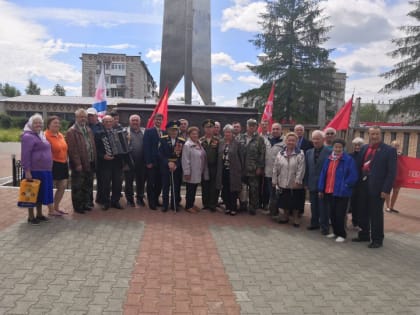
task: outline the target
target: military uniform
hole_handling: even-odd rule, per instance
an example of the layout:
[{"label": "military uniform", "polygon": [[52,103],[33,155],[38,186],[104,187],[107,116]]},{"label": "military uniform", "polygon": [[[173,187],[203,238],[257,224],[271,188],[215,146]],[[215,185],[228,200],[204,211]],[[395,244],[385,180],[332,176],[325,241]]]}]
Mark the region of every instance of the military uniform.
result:
[{"label": "military uniform", "polygon": [[[263,174],[264,167],[265,163],[265,155],[266,147],[265,143],[264,138],[255,133],[249,138],[247,133],[240,135],[239,139],[243,152],[244,161],[243,178],[244,183],[248,186],[249,190],[249,207],[248,209],[250,214],[255,214],[256,210],[259,206],[259,182],[261,176],[257,176],[256,173],[257,169],[261,169]],[[241,200],[241,203],[246,201],[245,200]]]},{"label": "military uniform", "polygon": [[[163,207],[162,211],[166,212],[169,207],[169,191],[171,187],[171,197],[170,204],[172,209],[176,209],[178,207],[181,200],[180,191],[182,180],[181,155],[183,146],[186,140],[178,136],[172,139],[169,135],[165,135],[160,138],[159,147],[159,156],[162,185],[162,191]],[[180,124],[178,121],[170,121],[165,128],[169,129],[172,128],[179,129]],[[175,163],[176,167],[175,171],[171,172],[169,168],[169,162]],[[173,175],[173,181],[171,180]],[[175,206],[174,203],[174,198],[175,200]]]},{"label": "military uniform", "polygon": [[[216,189],[216,181],[218,157],[219,138],[215,136],[208,138],[204,137],[200,138],[200,142],[207,155],[207,161],[209,173],[209,180],[202,180],[202,198],[203,208],[207,208],[214,212],[218,202],[219,190]],[[203,121],[203,127],[209,127],[214,126],[214,121],[210,119]]]}]

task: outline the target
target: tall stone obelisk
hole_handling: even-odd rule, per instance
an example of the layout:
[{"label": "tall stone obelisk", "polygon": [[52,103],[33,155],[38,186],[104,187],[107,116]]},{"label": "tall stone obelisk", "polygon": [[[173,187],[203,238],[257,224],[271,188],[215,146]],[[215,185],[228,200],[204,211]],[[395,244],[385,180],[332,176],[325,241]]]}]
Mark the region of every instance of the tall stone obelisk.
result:
[{"label": "tall stone obelisk", "polygon": [[193,82],[205,105],[213,105],[212,98],[211,57],[211,27],[210,0],[165,0],[162,43],[162,51],[160,77],[160,90],[161,96],[165,87],[168,87],[170,95],[184,76],[185,87],[185,104],[191,104],[192,98],[192,85]]}]

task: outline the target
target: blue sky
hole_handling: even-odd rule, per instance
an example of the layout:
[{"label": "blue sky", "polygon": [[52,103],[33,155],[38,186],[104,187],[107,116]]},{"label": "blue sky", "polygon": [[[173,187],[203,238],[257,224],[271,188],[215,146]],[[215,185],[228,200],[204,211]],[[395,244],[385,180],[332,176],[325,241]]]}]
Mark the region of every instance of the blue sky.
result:
[{"label": "blue sky", "polygon": [[[23,91],[29,77],[40,85],[44,94],[50,94],[53,86],[57,83],[64,85],[69,95],[81,95],[81,62],[79,58],[82,53],[112,52],[136,55],[140,52],[156,81],[159,82],[161,36],[162,32],[163,0],[75,1],[10,1],[0,0],[0,70],[0,82],[8,82],[19,87]],[[330,17],[329,21],[334,27],[325,46],[337,49],[331,56],[338,69],[348,74],[346,98],[353,92],[367,102],[372,100],[386,102],[402,94],[383,95],[377,93],[386,81],[377,76],[398,61],[385,54],[394,48],[390,42],[392,38],[402,36],[397,27],[408,22],[406,15],[410,8],[405,0],[329,0],[321,3]],[[246,68],[246,64],[255,64],[259,53],[249,41],[259,32],[258,17],[264,9],[264,1],[240,0],[212,0],[212,54],[213,96],[217,104],[235,106],[238,94],[263,83]],[[181,85],[174,94],[174,98],[181,96],[183,89]]]}]

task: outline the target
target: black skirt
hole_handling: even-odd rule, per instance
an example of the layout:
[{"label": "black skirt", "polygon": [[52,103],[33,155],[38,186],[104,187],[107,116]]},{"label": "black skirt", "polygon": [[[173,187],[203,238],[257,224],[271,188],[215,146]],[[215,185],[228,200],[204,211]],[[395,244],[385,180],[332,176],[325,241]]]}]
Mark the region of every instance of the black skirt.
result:
[{"label": "black skirt", "polygon": [[303,189],[281,189],[281,191],[278,195],[278,202],[279,208],[287,210],[298,210],[302,212],[304,210],[305,202],[305,190]]},{"label": "black skirt", "polygon": [[53,167],[52,172],[53,176],[53,180],[61,180],[68,179],[69,177],[69,173],[68,164],[66,163],[64,163],[53,161]]}]

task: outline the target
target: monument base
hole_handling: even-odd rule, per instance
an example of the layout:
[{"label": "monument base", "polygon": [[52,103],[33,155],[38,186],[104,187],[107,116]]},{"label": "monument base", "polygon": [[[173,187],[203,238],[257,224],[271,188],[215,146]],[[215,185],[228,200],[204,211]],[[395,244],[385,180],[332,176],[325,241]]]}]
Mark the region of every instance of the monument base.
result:
[{"label": "monument base", "polygon": [[[168,120],[175,120],[183,118],[189,120],[189,126],[196,126],[201,127],[202,122],[206,119],[213,119],[221,123],[222,127],[225,125],[234,121],[239,121],[244,127],[247,119],[251,118],[258,119],[258,113],[257,109],[253,108],[228,107],[216,106],[179,105],[168,105]],[[142,126],[145,126],[156,105],[154,104],[133,104],[125,103],[123,104],[118,104],[116,108],[120,117],[120,121],[124,124],[128,124],[129,116],[133,114],[137,114],[141,116],[142,120]]]}]

